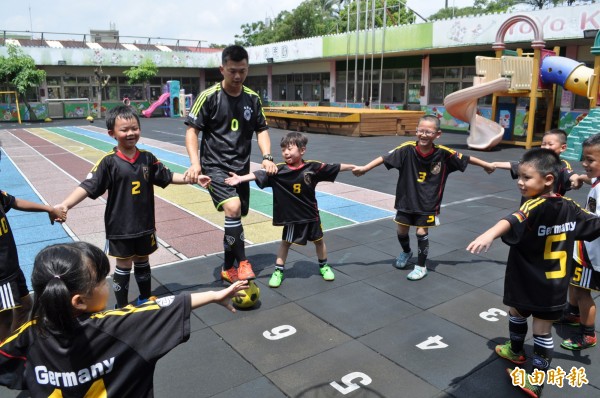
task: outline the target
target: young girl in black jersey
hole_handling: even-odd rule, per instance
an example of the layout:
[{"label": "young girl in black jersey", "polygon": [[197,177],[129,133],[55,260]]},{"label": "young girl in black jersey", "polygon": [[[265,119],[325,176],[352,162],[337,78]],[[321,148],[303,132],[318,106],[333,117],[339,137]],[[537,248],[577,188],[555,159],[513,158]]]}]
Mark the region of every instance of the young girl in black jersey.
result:
[{"label": "young girl in black jersey", "polygon": [[249,286],[241,280],[222,290],[172,296],[146,302],[139,307],[129,306],[115,310],[104,311],[108,297],[107,276],[110,268],[108,259],[100,249],[86,242],[48,246],[36,256],[32,278],[35,295],[32,318],[0,344],[0,384],[13,389],[28,389],[32,396],[68,396],[153,397],[153,374],[156,362],[173,348],[189,339],[191,310],[210,303],[218,303],[235,312],[229,300],[239,291]]}]

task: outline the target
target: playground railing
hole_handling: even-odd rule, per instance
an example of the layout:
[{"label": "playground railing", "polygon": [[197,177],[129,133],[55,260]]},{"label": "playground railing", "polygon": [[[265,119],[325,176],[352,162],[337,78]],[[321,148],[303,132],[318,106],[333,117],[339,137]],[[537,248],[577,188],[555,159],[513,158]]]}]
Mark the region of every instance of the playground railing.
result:
[{"label": "playground railing", "polygon": [[492,57],[476,56],[476,75],[480,76],[484,79],[481,83],[492,81],[502,77],[502,66],[500,58]]},{"label": "playground railing", "polygon": [[527,90],[531,89],[531,85],[533,69],[533,58],[527,57],[503,56],[501,58],[502,68],[501,75],[512,78],[510,88],[514,90]]}]

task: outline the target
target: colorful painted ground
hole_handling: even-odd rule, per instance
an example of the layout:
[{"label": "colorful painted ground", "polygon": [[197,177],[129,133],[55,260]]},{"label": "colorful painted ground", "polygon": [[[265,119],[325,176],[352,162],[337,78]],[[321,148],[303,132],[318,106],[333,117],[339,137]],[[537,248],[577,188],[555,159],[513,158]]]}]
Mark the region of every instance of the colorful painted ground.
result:
[{"label": "colorful painted ground", "polygon": [[[102,129],[92,126],[80,127],[53,127],[1,130],[0,137],[3,154],[0,166],[0,188],[17,197],[52,204],[60,203],[78,184],[102,155],[114,147],[114,140]],[[162,247],[152,256],[152,265],[158,265],[210,254],[222,251],[222,233],[223,215],[215,210],[207,191],[197,186],[172,185],[164,189],[156,188],[157,234]],[[104,199],[93,200],[87,199],[69,212],[67,223],[50,225],[44,213],[9,212],[8,217],[17,241],[22,268],[27,271],[32,265],[34,256],[44,246],[54,243],[75,240],[89,241],[101,247],[105,245],[103,217],[105,206]],[[393,196],[340,183],[320,183],[318,197],[324,229],[328,230],[393,216]],[[251,196],[251,211],[244,221],[245,235],[250,245],[275,241],[281,239],[281,228],[272,226],[272,193],[269,189],[261,190],[253,184]],[[152,152],[173,171],[183,173],[190,164],[184,147],[150,139],[142,138],[138,146]]]}]

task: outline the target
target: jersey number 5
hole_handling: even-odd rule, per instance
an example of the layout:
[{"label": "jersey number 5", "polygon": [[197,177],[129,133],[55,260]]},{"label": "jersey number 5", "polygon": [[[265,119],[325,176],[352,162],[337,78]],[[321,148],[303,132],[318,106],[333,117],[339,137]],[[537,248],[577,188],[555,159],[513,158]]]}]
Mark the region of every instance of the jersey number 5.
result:
[{"label": "jersey number 5", "polygon": [[553,243],[558,242],[561,247],[560,242],[566,241],[566,235],[567,234],[563,233],[558,235],[551,235],[546,238],[545,248],[544,253],[544,260],[559,260],[560,270],[545,272],[547,279],[558,279],[562,278],[566,276],[566,272],[567,252],[563,250],[557,251],[553,251],[552,248]]}]

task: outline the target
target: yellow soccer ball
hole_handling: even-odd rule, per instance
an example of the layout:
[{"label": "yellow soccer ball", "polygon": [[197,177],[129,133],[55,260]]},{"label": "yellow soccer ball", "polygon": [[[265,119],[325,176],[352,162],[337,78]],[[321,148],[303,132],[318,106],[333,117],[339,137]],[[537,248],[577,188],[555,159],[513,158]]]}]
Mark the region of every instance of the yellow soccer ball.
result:
[{"label": "yellow soccer ball", "polygon": [[235,307],[242,308],[244,309],[253,307],[259,301],[260,295],[260,290],[258,286],[252,280],[248,282],[249,287],[239,292],[242,295],[232,298],[232,302]]}]

